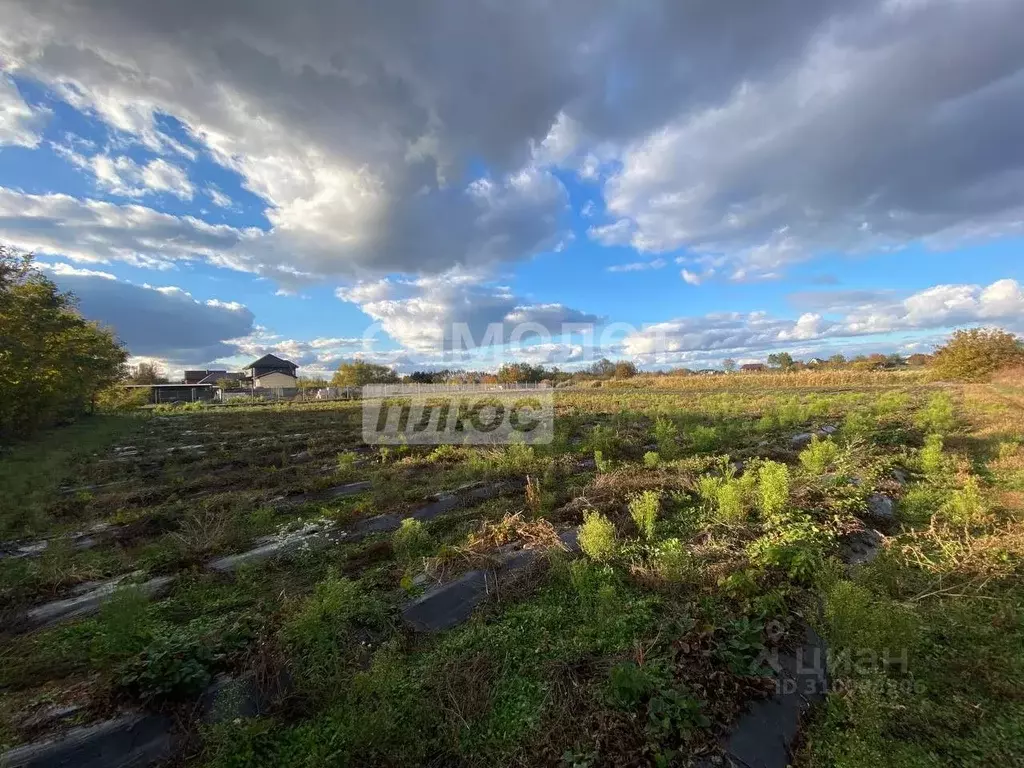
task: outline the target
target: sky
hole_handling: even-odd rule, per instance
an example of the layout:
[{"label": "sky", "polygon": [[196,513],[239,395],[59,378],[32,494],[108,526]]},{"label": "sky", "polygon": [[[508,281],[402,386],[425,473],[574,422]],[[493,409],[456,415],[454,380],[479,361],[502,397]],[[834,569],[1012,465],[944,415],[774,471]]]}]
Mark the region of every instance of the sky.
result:
[{"label": "sky", "polygon": [[310,376],[357,357],[408,371],[444,367],[491,369],[509,360],[576,368],[603,356],[654,368],[718,366],[725,357],[749,363],[781,350],[801,357],[932,350],[955,328],[985,324],[1024,333],[1024,4],[1018,0],[712,0],[404,1],[231,0],[140,3],[133,0],[0,0],[0,242],[35,254],[38,266],[78,297],[81,313],[111,327],[136,360],[157,361],[172,375],[185,368],[238,368],[268,351],[294,361]]}]

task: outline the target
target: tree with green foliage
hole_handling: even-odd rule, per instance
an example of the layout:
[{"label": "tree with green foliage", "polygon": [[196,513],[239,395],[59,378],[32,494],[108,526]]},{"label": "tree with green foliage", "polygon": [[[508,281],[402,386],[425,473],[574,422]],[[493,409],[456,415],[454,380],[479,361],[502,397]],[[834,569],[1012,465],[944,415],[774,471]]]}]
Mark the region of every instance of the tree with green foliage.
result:
[{"label": "tree with green foliage", "polygon": [[1024,341],[1012,333],[995,328],[958,329],[946,344],[936,351],[931,367],[939,378],[961,380],[976,380],[985,378],[998,370],[1024,364]]},{"label": "tree with green foliage", "polygon": [[768,365],[773,368],[788,371],[794,367],[795,362],[791,354],[787,352],[771,353],[767,359]]},{"label": "tree with green foliage", "polygon": [[55,284],[34,266],[32,256],[0,245],[0,438],[25,435],[37,428],[58,423],[93,408],[99,393],[123,377],[127,353],[110,331],[84,319],[77,310],[73,295],[59,290]]},{"label": "tree with green foliage", "polygon": [[367,362],[359,360],[341,362],[331,381],[331,385],[337,387],[357,387],[372,384],[384,384],[397,382],[398,378],[392,369],[386,366]]}]

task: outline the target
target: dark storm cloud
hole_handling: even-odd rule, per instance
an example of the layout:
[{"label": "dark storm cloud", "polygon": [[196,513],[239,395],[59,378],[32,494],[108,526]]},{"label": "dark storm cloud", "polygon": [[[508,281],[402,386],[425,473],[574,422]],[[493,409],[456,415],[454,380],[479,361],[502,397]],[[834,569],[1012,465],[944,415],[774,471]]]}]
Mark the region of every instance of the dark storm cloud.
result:
[{"label": "dark storm cloud", "polygon": [[79,308],[84,316],[111,328],[133,356],[160,358],[166,361],[188,365],[199,365],[237,353],[238,347],[225,341],[245,336],[253,331],[253,314],[241,305],[218,302],[199,302],[177,287],[159,289],[134,285],[94,274],[58,274],[53,275],[61,289],[73,291],[78,300]]}]

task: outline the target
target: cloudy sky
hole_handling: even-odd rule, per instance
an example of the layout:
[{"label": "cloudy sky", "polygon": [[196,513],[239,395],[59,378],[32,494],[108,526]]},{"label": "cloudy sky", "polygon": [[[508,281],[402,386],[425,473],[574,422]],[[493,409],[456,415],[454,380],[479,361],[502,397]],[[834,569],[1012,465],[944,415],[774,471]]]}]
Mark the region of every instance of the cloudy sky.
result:
[{"label": "cloudy sky", "polygon": [[929,349],[954,327],[983,323],[1024,331],[1024,6],[1020,0],[740,0],[343,2],[336,0],[183,0],[172,4],[116,0],[0,0],[0,241],[30,251],[61,285],[77,293],[83,313],[113,326],[135,356],[163,360],[168,368],[231,366],[271,350],[314,372],[356,355],[408,369],[440,364],[492,367],[503,358],[576,365],[592,354],[629,357],[647,366],[714,365],[727,356],[746,362],[783,348],[799,355]]}]

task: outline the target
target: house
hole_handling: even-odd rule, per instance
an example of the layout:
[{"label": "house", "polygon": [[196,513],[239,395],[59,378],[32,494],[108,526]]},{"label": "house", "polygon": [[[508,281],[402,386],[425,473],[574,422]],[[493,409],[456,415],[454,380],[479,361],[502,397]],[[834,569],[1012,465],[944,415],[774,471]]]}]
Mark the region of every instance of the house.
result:
[{"label": "house", "polygon": [[285,389],[292,389],[297,387],[296,371],[298,366],[292,362],[281,359],[271,354],[267,354],[250,364],[243,372],[251,380],[253,388],[278,390]]},{"label": "house", "polygon": [[187,385],[193,385],[201,382],[212,374],[220,373],[225,375],[226,371],[218,371],[206,369],[207,370],[185,370],[183,383]]},{"label": "house", "polygon": [[762,363],[747,363],[749,364],[744,364],[739,368],[743,372],[761,372],[766,370],[766,365]]},{"label": "house", "polygon": [[197,383],[202,384],[208,384],[216,386],[220,386],[221,382],[228,381],[232,382],[232,388],[248,388],[249,384],[244,373],[221,371],[210,371],[208,375]]}]

